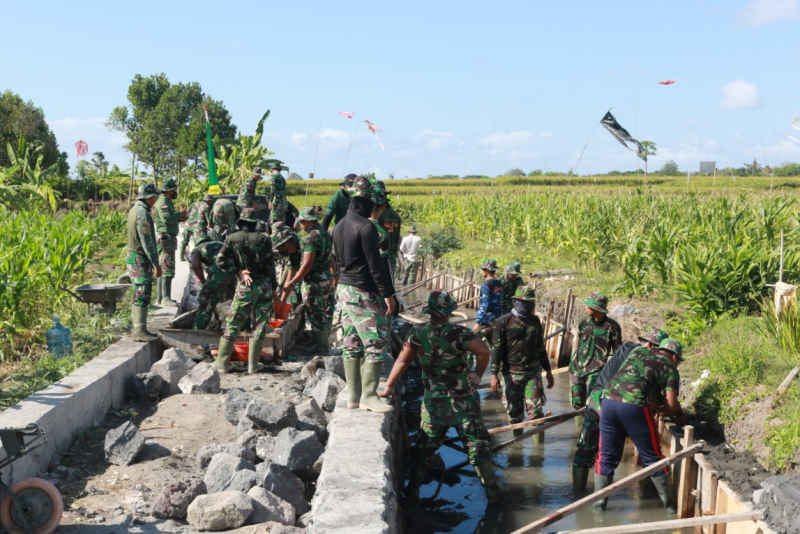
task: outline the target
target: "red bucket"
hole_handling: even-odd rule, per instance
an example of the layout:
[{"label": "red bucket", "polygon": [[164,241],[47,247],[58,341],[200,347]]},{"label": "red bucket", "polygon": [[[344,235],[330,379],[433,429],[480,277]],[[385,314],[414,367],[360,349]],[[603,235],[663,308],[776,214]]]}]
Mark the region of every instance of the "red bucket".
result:
[{"label": "red bucket", "polygon": [[273,301],[273,309],[276,319],[281,320],[286,320],[291,310],[291,304],[278,301]]},{"label": "red bucket", "polygon": [[234,347],[232,355],[232,359],[235,361],[248,362],[249,342],[245,341],[246,342],[234,342]]},{"label": "red bucket", "polygon": [[269,326],[274,329],[280,328],[284,323],[284,319],[276,319],[268,322]]}]

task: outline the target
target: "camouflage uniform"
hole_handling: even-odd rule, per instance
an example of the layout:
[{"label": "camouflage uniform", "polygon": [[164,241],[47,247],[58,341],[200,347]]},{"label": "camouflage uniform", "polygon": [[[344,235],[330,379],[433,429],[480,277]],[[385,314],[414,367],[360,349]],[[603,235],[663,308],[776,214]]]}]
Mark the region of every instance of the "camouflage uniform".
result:
[{"label": "camouflage uniform", "polygon": [[127,245],[128,255],[126,261],[129,276],[134,287],[133,304],[138,307],[147,308],[151,301],[153,267],[158,264],[158,255],[155,240],[155,230],[153,220],[150,213],[150,208],[143,199],[138,199],[128,213],[127,222]]},{"label": "camouflage uniform", "polygon": [[192,250],[190,257],[196,256],[205,269],[206,280],[198,296],[198,304],[195,316],[195,329],[206,329],[213,315],[217,303],[228,299],[232,295],[235,281],[235,273],[221,270],[215,261],[216,257],[223,246],[223,242],[215,241],[205,241]]},{"label": "camouflage uniform", "polygon": [[211,228],[211,209],[210,204],[214,197],[207,196],[203,199],[192,204],[189,212],[187,221],[182,234],[182,241],[180,255],[182,260],[186,258],[186,249],[192,250],[200,243],[210,238],[209,231]]},{"label": "camouflage uniform", "polygon": [[[489,278],[482,284],[480,289],[479,304],[476,316],[476,322],[484,328],[489,328],[490,323],[502,315],[503,299],[503,287],[501,282],[496,278]],[[482,264],[481,269],[495,272],[496,268],[496,261],[492,259],[485,259]]]},{"label": "camouflage uniform", "polygon": [[380,363],[389,359],[390,341],[383,333],[389,330],[389,319],[383,311],[383,304],[377,294],[368,292],[346,284],[339,283],[336,289],[336,308],[341,318],[343,340],[342,345],[342,358],[347,359],[354,359],[365,358],[367,362]]},{"label": "camouflage uniform", "polygon": [[286,222],[288,207],[288,200],[286,196],[286,182],[282,175],[274,173],[271,177],[271,184],[269,201],[270,207],[270,223],[274,223],[279,221]]},{"label": "camouflage uniform", "polygon": [[[180,215],[174,207],[172,200],[163,192],[159,196],[153,208],[153,217],[156,235],[158,236],[157,247],[159,261],[162,271],[162,275],[166,278],[171,278],[175,276],[175,255],[177,248],[177,238],[179,231],[179,226]],[[173,180],[167,180],[164,184],[166,188]]]},{"label": "camouflage uniform", "polygon": [[225,198],[220,198],[215,202],[211,211],[211,225],[216,233],[216,238],[223,239],[227,236],[237,231],[237,221],[238,215],[236,207],[232,200]]},{"label": "camouflage uniform", "polygon": [[[282,289],[287,280],[290,272],[297,273],[301,267],[302,255],[300,248],[300,241],[298,235],[282,222],[277,222],[272,225],[272,231],[273,251],[277,258],[276,263],[276,272]],[[294,306],[302,302],[302,298],[300,288],[295,286],[286,301]],[[297,245],[297,250],[293,253],[285,253],[280,251],[280,246],[293,239]],[[303,330],[304,326],[299,330]]]},{"label": "camouflage uniform", "polygon": [[[584,406],[588,395],[598,374],[602,369],[606,362],[621,344],[621,328],[616,321],[607,316],[597,323],[592,317],[588,317],[579,324],[578,347],[571,357],[569,366],[571,387],[570,400],[573,409],[578,409]],[[606,309],[601,304],[602,296],[600,301],[594,298],[585,299],[587,306],[599,305],[602,312]]]},{"label": "camouflage uniform", "polygon": [[[500,279],[503,287],[503,300],[502,313],[505,314],[510,312],[512,308],[512,297],[520,286],[524,285],[524,280],[522,279],[520,271],[521,267],[519,262],[511,262],[506,269],[505,276]],[[512,274],[516,276],[511,277]]]},{"label": "camouflage uniform", "polygon": [[305,237],[302,244],[302,253],[314,253],[314,258],[311,270],[303,279],[302,290],[302,299],[306,306],[306,317],[313,332],[328,332],[331,326],[333,314],[333,276],[330,270],[331,263],[332,239],[329,234],[323,232],[320,225],[315,222]]},{"label": "camouflage uniform", "polygon": [[243,184],[238,194],[236,205],[242,208],[252,207],[254,200],[255,200],[256,188],[261,178],[260,174],[252,174]]}]

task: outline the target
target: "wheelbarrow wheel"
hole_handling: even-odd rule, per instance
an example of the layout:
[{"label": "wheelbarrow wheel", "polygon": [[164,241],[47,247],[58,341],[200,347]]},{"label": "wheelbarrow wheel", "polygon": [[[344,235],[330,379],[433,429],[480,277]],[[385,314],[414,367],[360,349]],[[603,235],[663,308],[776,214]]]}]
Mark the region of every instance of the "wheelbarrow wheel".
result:
[{"label": "wheelbarrow wheel", "polygon": [[[57,488],[48,481],[38,478],[32,478],[14,484],[11,488],[11,492],[16,496],[20,510],[14,508],[11,496],[5,496],[0,504],[0,521],[5,529],[11,534],[27,534],[23,526],[27,522],[35,534],[50,534],[58,527],[63,513],[63,499]],[[20,512],[25,517],[19,517]]]}]

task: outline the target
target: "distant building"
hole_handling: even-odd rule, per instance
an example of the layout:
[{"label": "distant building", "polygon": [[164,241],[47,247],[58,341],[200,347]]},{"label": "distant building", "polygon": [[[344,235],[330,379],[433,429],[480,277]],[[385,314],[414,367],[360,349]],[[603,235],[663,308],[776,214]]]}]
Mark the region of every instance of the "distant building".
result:
[{"label": "distant building", "polygon": [[699,173],[705,175],[711,175],[715,173],[716,167],[716,161],[701,161],[699,164]]}]

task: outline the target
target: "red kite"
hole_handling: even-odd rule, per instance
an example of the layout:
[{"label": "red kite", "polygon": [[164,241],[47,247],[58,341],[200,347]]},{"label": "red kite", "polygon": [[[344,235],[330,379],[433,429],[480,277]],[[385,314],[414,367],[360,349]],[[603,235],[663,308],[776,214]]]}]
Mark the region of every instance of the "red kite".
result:
[{"label": "red kite", "polygon": [[367,126],[371,133],[376,134],[380,131],[382,130],[379,126],[375,124],[368,120],[364,120]]},{"label": "red kite", "polygon": [[352,119],[354,115],[354,112],[346,112],[340,111],[339,114],[345,118],[350,119]]},{"label": "red kite", "polygon": [[88,145],[85,141],[81,140],[80,140],[75,143],[76,155],[78,157],[85,155],[88,153]]},{"label": "red kite", "polygon": [[664,81],[659,81],[658,83],[661,85],[671,85],[675,83],[675,80],[666,80]]}]

